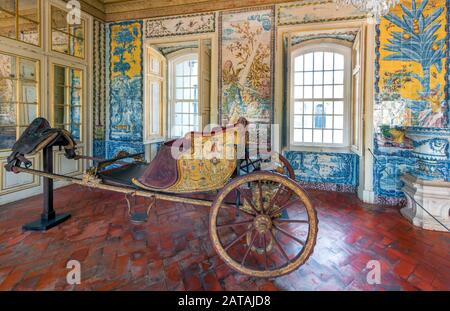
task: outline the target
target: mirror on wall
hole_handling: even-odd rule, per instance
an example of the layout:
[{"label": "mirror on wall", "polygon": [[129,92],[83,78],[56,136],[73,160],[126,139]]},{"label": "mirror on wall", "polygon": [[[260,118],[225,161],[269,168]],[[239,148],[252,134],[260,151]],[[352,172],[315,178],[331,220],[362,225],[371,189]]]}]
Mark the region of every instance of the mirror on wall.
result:
[{"label": "mirror on wall", "polygon": [[191,131],[200,131],[210,123],[211,81],[211,39],[202,39],[198,40],[190,40],[179,42],[160,42],[146,45],[146,91],[145,128],[147,141],[165,138],[174,138],[181,137]]}]

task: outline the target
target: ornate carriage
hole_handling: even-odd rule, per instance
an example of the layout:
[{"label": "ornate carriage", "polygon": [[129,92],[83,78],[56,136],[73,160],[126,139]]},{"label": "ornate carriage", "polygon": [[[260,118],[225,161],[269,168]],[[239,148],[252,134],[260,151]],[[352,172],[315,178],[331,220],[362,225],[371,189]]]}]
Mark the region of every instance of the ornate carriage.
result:
[{"label": "ornate carriage", "polygon": [[[81,185],[124,193],[132,222],[145,222],[152,208],[159,199],[211,207],[209,222],[209,231],[212,244],[222,260],[236,271],[256,277],[277,277],[291,272],[301,266],[312,253],[317,238],[318,222],[315,211],[307,195],[294,179],[294,170],[282,155],[272,152],[256,152],[254,157],[249,147],[246,129],[247,121],[241,118],[234,126],[214,129],[209,135],[193,132],[180,139],[164,143],[154,159],[149,164],[144,161],[141,154],[120,153],[115,159],[104,160],[76,154],[76,144],[67,130],[51,129],[46,119],[38,118],[32,122],[13,147],[6,169],[16,173],[24,172],[44,176],[44,212],[42,218],[35,223],[27,225],[24,229],[37,230],[47,229],[65,220],[67,215],[56,215],[51,204],[52,180],[65,180]],[[77,160],[83,159],[94,160],[95,165],[88,169],[81,178],[60,175],[52,173],[51,152],[53,146],[64,147],[67,158]],[[24,156],[44,151],[44,171],[29,168],[31,164]],[[151,199],[145,212],[133,212],[131,201],[132,196],[143,196]],[[211,200],[195,198],[192,194],[203,193],[207,197],[215,197]]]}]

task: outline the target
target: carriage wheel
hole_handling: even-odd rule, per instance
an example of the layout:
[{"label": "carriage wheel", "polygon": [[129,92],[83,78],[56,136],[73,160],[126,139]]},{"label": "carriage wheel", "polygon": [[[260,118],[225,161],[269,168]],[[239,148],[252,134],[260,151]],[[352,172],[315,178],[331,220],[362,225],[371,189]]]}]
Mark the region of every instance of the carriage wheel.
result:
[{"label": "carriage wheel", "polygon": [[[238,272],[252,276],[261,277],[276,277],[292,272],[303,264],[312,253],[316,241],[318,225],[316,213],[308,197],[297,183],[291,179],[277,173],[262,171],[253,173],[235,178],[224,187],[213,202],[210,214],[210,235],[214,248],[224,262]],[[227,203],[226,198],[235,194],[238,189],[243,203],[239,209]],[[278,185],[275,191],[271,191],[274,184]],[[285,201],[286,194],[290,199]]]}]

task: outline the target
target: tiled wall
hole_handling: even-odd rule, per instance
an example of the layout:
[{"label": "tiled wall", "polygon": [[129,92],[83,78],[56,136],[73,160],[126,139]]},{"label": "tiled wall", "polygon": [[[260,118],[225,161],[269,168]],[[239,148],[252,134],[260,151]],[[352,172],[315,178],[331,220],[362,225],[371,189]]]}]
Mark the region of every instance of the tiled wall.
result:
[{"label": "tiled wall", "polygon": [[105,150],[107,159],[113,157],[120,151],[124,150],[130,153],[144,152],[143,139],[143,29],[143,21],[129,21],[127,22],[112,23],[108,25],[108,39],[106,50],[107,50],[108,64],[107,74],[109,81],[107,87],[108,97],[106,137]]},{"label": "tiled wall", "polygon": [[[419,142],[408,137],[408,133],[416,128],[443,129],[449,126],[448,119],[449,111],[448,98],[448,15],[449,1],[441,0],[403,0],[402,5],[394,8],[381,22],[377,29],[376,42],[377,46],[376,77],[375,88],[376,92],[374,118],[375,122],[375,140],[374,189],[378,202],[394,204],[404,200],[404,195],[401,190],[403,183],[399,180],[402,174],[418,171],[419,163],[413,153]],[[448,170],[448,158],[440,164],[442,170]],[[425,173],[423,178],[430,179],[435,177]]]},{"label": "tiled wall", "polygon": [[286,151],[285,156],[291,164],[295,172],[296,179],[308,188],[314,188],[323,190],[347,192],[355,192],[358,185],[358,174],[359,158],[356,154],[350,153],[333,153]]},{"label": "tiled wall", "polygon": [[[143,108],[142,83],[142,41],[144,37],[150,38],[212,32],[219,32],[219,37],[221,62],[220,69],[220,84],[223,94],[233,91],[240,102],[234,102],[231,95],[226,97],[221,96],[221,103],[226,105],[225,110],[222,106],[218,109],[224,113],[223,119],[232,118],[234,114],[246,114],[256,123],[272,121],[273,108],[271,104],[273,96],[273,66],[274,56],[273,49],[275,30],[275,25],[302,24],[325,20],[342,20],[358,18],[362,15],[353,9],[338,12],[332,1],[302,2],[221,13],[213,12],[183,16],[167,17],[141,21],[118,22],[99,26],[95,38],[96,51],[94,57],[101,55],[102,45],[98,37],[103,36],[102,29],[105,33],[105,53],[106,60],[105,69],[101,68],[101,62],[96,59],[94,67],[105,72],[106,94],[104,101],[106,105],[104,110],[102,98],[95,97],[94,106],[96,133],[94,143],[94,154],[98,156],[112,157],[120,150],[126,150],[130,152],[142,152],[142,112]],[[331,154],[315,154],[319,157],[317,163],[308,153],[289,153],[290,158],[299,175],[299,179],[318,187],[337,190],[354,191],[357,184],[357,157],[353,155]],[[234,77],[231,72],[247,71],[246,68],[237,68],[240,62],[238,54],[229,53],[230,49],[234,46],[251,44],[252,36],[260,31],[267,34],[267,39],[256,54],[249,50],[249,57],[254,56],[261,62],[249,69],[253,71],[257,69],[262,72],[252,72],[245,81],[238,76]],[[233,39],[233,33],[245,30],[247,26],[249,31],[247,37]],[[241,79],[247,87],[241,90],[232,85],[239,85]],[[102,112],[106,113],[106,118],[102,119]],[[321,166],[317,172],[317,165]],[[344,162],[346,167],[341,167]]]},{"label": "tiled wall", "polygon": [[[377,45],[375,100],[375,137],[374,191],[379,202],[396,204],[403,199],[400,175],[417,169],[417,162],[411,153],[415,143],[405,136],[406,126],[437,128],[448,127],[448,37],[448,0],[404,0],[401,6],[397,6],[387,18],[383,18],[377,29],[376,41]],[[216,21],[217,11],[188,16],[168,17],[149,20],[113,23],[105,25],[106,87],[105,106],[106,118],[96,128],[95,153],[111,157],[120,149],[127,149],[132,152],[142,151],[142,41],[144,37],[174,36],[197,33],[220,32]],[[337,190],[354,191],[358,184],[358,158],[355,154],[287,152],[287,156],[296,170],[298,179],[313,186]],[[272,7],[275,11],[277,26],[336,20],[343,20],[361,17],[360,13],[353,10],[336,10],[332,0],[282,4]],[[230,71],[229,62],[221,64],[221,83],[232,76],[222,74]],[[243,95],[245,105],[257,102],[248,94]],[[230,35],[221,33],[219,42]],[[444,161],[442,165],[448,169],[449,163]],[[100,108],[103,100],[96,99]],[[104,129],[104,140],[100,134]],[[99,113],[103,110],[93,110]],[[261,12],[268,9],[264,7]],[[269,18],[264,23],[270,22]],[[245,26],[245,21],[240,25]]]}]

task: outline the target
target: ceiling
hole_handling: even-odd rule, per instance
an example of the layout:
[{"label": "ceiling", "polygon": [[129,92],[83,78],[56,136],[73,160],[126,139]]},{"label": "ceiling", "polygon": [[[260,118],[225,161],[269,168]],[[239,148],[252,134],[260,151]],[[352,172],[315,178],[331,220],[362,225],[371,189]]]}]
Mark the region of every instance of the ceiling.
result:
[{"label": "ceiling", "polygon": [[83,10],[105,21],[114,21],[145,18],[185,14],[189,14],[212,11],[233,9],[247,7],[280,3],[291,2],[294,0],[202,0],[137,0],[80,0]]}]

